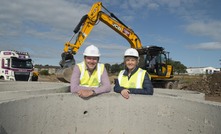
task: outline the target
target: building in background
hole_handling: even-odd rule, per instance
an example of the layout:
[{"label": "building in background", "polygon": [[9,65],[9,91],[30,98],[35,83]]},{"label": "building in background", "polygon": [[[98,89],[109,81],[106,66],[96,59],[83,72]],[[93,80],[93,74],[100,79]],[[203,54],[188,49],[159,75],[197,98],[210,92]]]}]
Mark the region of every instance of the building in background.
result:
[{"label": "building in background", "polygon": [[48,74],[52,75],[50,74],[55,74],[56,73],[59,68],[60,70],[60,67],[59,66],[55,66],[45,65],[46,66],[40,65],[35,65],[35,66],[34,70],[38,72],[40,72],[44,70],[47,70],[48,72]]},{"label": "building in background", "polygon": [[187,73],[191,75],[202,74],[212,74],[216,72],[220,72],[220,69],[219,69],[212,67],[190,67],[186,69]]}]

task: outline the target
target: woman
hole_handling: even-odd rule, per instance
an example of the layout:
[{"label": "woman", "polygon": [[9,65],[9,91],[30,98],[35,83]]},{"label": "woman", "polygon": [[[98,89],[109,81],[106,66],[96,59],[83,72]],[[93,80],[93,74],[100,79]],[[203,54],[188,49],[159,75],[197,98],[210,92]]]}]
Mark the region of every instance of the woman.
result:
[{"label": "woman", "polygon": [[138,67],[139,57],[139,55],[136,49],[132,48],[130,48],[125,51],[124,58],[125,70],[120,71],[118,78],[115,82],[114,91],[118,93],[121,93],[122,96],[127,99],[129,98],[129,94],[138,94],[153,95],[153,87],[150,78],[149,74],[144,70]]}]

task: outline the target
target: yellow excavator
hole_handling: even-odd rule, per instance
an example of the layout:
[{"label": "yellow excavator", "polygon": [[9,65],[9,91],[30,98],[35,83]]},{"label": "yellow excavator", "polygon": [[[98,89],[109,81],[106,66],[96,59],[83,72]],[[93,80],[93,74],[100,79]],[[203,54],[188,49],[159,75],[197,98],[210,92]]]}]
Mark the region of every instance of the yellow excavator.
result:
[{"label": "yellow excavator", "polygon": [[[69,42],[66,42],[64,46],[64,51],[61,55],[62,59],[60,62],[61,69],[56,73],[58,79],[63,82],[69,82],[72,74],[73,65],[75,65],[75,61],[74,56],[78,51],[81,46],[96,24],[100,21],[104,23],[123,37],[129,42],[131,48],[137,49],[141,58],[140,59],[140,67],[146,70],[151,75],[151,79],[154,87],[169,88],[171,89],[175,87],[177,81],[173,79],[173,67],[168,64],[169,52],[164,51],[164,47],[155,46],[151,46],[143,47],[143,46],[139,38],[132,29],[127,26],[112,13],[107,10],[102,4],[102,2],[94,3],[91,9],[88,14],[83,16],[79,23],[74,30],[74,34]],[[74,44],[70,43],[73,38],[77,33],[77,36]],[[103,8],[106,12],[102,11]]]}]

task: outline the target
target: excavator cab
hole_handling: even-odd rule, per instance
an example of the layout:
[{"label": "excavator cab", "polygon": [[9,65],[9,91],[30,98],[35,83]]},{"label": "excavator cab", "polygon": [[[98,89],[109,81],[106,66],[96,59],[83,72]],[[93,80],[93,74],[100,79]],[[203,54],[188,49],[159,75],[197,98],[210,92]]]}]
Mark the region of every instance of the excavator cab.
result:
[{"label": "excavator cab", "polygon": [[[157,71],[154,71],[154,73],[160,76],[165,76],[167,71],[167,61],[166,54],[164,53],[160,53],[157,55],[152,57],[156,57],[153,59],[155,60],[155,64],[153,65],[153,69]],[[151,64],[151,61],[150,62]]]},{"label": "excavator cab", "polygon": [[140,55],[142,61],[139,61],[142,63],[141,68],[145,69],[150,75],[155,76],[160,76],[165,77],[168,73],[168,62],[169,56],[168,58],[169,53],[164,51],[164,49],[163,47],[155,46],[147,46],[149,47],[138,49],[137,49]]}]

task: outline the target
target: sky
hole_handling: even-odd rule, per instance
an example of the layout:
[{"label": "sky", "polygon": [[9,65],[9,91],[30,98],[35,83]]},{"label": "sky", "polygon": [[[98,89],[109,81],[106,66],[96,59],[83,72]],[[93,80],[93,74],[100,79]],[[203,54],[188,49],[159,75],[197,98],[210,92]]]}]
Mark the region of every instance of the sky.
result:
[{"label": "sky", "polygon": [[[221,14],[221,0],[101,0],[103,6],[113,13],[125,24],[135,32],[141,40],[143,47],[154,45],[164,47],[166,51],[170,52],[169,56],[172,60],[179,61],[187,67],[204,67],[211,66],[217,68],[221,68]],[[4,0],[0,0],[0,50],[14,50],[28,52],[33,60],[34,64],[59,66],[59,65],[65,42],[69,41],[73,35],[73,30],[80,20],[83,15],[87,14],[90,10],[92,5],[98,1],[90,0]],[[87,46],[92,44],[98,47],[101,53],[100,62],[112,64],[118,64],[123,62],[123,57],[124,51],[131,46],[123,37],[101,22],[99,22],[93,29],[75,56],[76,63],[83,61],[83,51]],[[71,43],[74,43],[76,35],[75,35]]]}]

